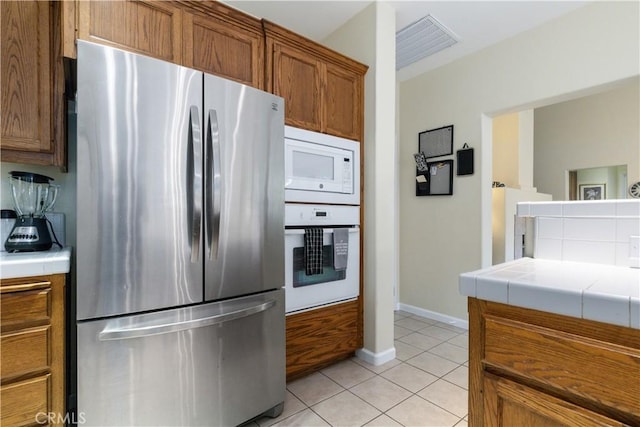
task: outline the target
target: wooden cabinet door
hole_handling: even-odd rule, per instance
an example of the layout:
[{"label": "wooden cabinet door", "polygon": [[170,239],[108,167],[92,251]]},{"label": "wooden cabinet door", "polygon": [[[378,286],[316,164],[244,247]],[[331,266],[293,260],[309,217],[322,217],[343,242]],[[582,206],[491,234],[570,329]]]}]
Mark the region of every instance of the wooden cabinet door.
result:
[{"label": "wooden cabinet door", "polygon": [[175,63],[181,63],[182,45],[182,13],[180,8],[165,1],[128,1],[78,1],[79,13],[79,39],[105,44]]},{"label": "wooden cabinet door", "polygon": [[484,378],[484,426],[508,427],[517,426],[554,427],[560,426],[583,427],[608,426],[624,426],[625,424],[571,403],[554,397],[509,380],[491,375],[487,373]]},{"label": "wooden cabinet door", "polygon": [[323,131],[327,133],[350,139],[359,141],[361,137],[360,133],[362,128],[361,122],[363,114],[363,79],[361,74],[352,72],[342,67],[327,63],[326,68],[325,80],[324,115],[323,123],[325,124]]},{"label": "wooden cabinet door", "polygon": [[0,61],[2,89],[1,94],[2,161],[18,161],[25,158],[11,150],[23,153],[49,153],[53,152],[52,133],[52,90],[50,46],[50,2],[36,1],[1,1],[0,6],[1,24],[0,43],[2,47]]},{"label": "wooden cabinet door", "polygon": [[259,21],[255,22],[256,28],[251,30],[239,28],[230,23],[212,16],[202,15],[184,11],[183,16],[183,62],[185,66],[233,80],[262,90],[264,83],[264,42]]},{"label": "wooden cabinet door", "polygon": [[280,44],[274,42],[273,49],[272,69],[273,77],[273,93],[284,98],[285,102],[285,124],[315,131],[322,131],[322,114],[321,110],[322,100],[322,93],[321,80],[323,64],[315,58],[291,47]]}]

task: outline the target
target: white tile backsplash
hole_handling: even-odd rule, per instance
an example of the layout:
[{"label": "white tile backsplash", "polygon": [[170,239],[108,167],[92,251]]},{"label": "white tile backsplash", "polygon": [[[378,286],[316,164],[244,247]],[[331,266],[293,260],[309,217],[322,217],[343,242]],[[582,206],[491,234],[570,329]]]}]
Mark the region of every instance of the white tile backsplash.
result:
[{"label": "white tile backsplash", "polygon": [[616,216],[617,204],[615,200],[609,201],[594,201],[572,202],[559,202],[562,206],[562,216],[587,216],[591,217],[596,216]]},{"label": "white tile backsplash", "polygon": [[562,261],[570,261],[592,263],[614,265],[616,264],[616,243],[612,242],[569,240],[563,240],[562,245]]},{"label": "white tile backsplash", "polygon": [[624,242],[629,243],[629,236],[636,236],[640,235],[640,218],[616,218],[616,242]]},{"label": "white tile backsplash", "polygon": [[634,266],[638,263],[629,258],[629,236],[640,235],[640,200],[607,200],[603,201],[532,202],[519,203],[517,210],[519,216],[535,216],[536,229],[534,239],[534,257],[543,259],[584,262],[622,266]]},{"label": "white tile backsplash", "polygon": [[629,216],[640,217],[640,202],[637,200],[616,200],[616,216]]},{"label": "white tile backsplash", "polygon": [[572,217],[562,219],[563,225],[563,239],[570,240],[585,240],[603,242],[612,242],[616,240],[616,218],[578,218]]},{"label": "white tile backsplash", "polygon": [[559,217],[536,217],[536,228],[537,238],[542,238],[561,239],[563,235],[563,219]]},{"label": "white tile backsplash", "polygon": [[540,238],[536,240],[534,247],[534,258],[548,259],[553,260],[562,260],[562,239]]},{"label": "white tile backsplash", "polygon": [[562,217],[562,204],[555,202],[531,202],[529,210],[529,216],[535,216],[533,217],[542,216],[553,216]]}]

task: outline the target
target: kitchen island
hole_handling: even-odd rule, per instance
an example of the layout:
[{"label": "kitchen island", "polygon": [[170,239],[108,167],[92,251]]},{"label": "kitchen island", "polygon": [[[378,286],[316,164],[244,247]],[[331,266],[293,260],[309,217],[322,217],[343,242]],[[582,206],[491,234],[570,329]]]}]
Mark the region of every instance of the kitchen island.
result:
[{"label": "kitchen island", "polygon": [[640,270],[626,267],[573,262],[523,258],[517,260],[461,275],[459,282],[460,293],[469,297],[469,420],[471,426],[550,425],[640,425],[640,295]]}]

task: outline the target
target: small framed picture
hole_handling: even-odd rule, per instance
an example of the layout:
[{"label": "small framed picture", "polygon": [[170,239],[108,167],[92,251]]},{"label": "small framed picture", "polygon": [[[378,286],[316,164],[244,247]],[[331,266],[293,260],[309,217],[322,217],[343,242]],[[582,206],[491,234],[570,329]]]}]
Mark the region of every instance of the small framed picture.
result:
[{"label": "small framed picture", "polygon": [[579,184],[579,194],[580,200],[604,200],[606,197],[606,184]]}]

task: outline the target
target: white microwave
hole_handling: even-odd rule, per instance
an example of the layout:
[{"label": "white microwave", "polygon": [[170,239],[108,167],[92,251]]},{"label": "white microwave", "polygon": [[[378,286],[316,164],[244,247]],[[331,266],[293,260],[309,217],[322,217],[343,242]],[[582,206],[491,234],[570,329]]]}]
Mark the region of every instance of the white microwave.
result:
[{"label": "white microwave", "polygon": [[360,205],[360,147],[358,142],[338,137],[287,126],[285,126],[285,202],[323,203],[355,205]]}]

